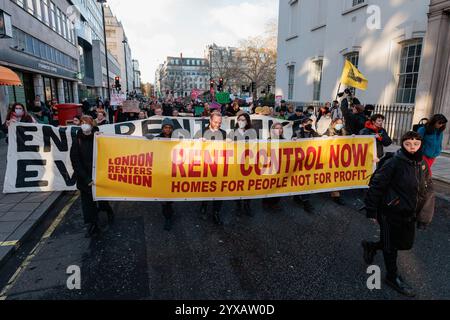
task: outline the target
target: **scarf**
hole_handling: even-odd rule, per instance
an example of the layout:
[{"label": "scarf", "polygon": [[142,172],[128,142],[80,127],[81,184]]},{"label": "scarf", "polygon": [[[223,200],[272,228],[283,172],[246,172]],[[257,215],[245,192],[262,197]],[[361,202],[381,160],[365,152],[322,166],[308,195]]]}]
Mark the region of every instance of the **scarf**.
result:
[{"label": "scarf", "polygon": [[380,129],[374,125],[371,121],[367,121],[365,124],[365,128],[369,129],[373,131],[377,134],[378,134],[377,140],[381,142],[383,139],[379,133],[379,130],[382,130]]}]

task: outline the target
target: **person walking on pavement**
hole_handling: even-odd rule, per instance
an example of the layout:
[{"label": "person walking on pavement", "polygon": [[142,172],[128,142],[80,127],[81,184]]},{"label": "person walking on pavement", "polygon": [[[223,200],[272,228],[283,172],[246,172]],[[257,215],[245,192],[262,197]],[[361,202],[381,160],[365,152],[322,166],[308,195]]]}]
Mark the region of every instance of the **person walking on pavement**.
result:
[{"label": "person walking on pavement", "polygon": [[412,131],[405,134],[401,140],[401,149],[391,158],[382,163],[370,180],[369,187],[365,200],[367,217],[380,225],[380,242],[363,241],[364,259],[368,265],[372,265],[377,251],[382,250],[387,272],[386,283],[400,293],[409,297],[415,297],[415,292],[403,279],[398,273],[397,258],[399,250],[411,250],[414,243],[416,226],[420,228],[420,215],[427,199],[433,191],[431,177],[428,165],[423,158],[423,144],[422,137],[417,133]]},{"label": "person walking on pavement", "polygon": [[92,177],[93,161],[94,135],[100,130],[95,126],[95,122],[91,116],[81,116],[81,130],[79,130],[73,142],[70,152],[70,157],[74,171],[75,177],[77,181],[77,187],[81,194],[82,210],[85,223],[89,225],[86,237],[90,237],[101,233],[98,220],[98,215],[99,211],[106,211],[108,215],[108,220],[111,225],[114,220],[114,213],[108,202],[99,202],[99,208],[93,199],[92,188],[94,182]]},{"label": "person walking on pavement", "polygon": [[378,159],[381,159],[384,155],[384,147],[388,147],[393,143],[387,132],[383,127],[384,122],[385,118],[382,114],[374,114],[370,119],[370,120],[365,123],[365,128],[360,131],[359,135],[375,135],[376,138],[377,154]]},{"label": "person walking on pavement", "polygon": [[[202,139],[206,141],[225,141],[227,138],[227,132],[221,129],[222,121],[222,114],[217,111],[213,111],[210,116],[209,126],[206,130],[203,135],[199,132],[195,137],[197,139]],[[213,219],[216,225],[223,225],[223,221],[221,217],[221,210],[223,205],[223,201],[213,201]],[[202,220],[207,220],[208,201],[203,201],[201,204],[201,209],[200,216]]]},{"label": "person walking on pavement", "polygon": [[419,129],[418,132],[424,140],[424,159],[428,164],[430,168],[431,176],[432,174],[432,168],[434,164],[437,157],[441,154],[442,150],[443,138],[443,134],[446,129],[446,125],[448,122],[447,118],[443,114],[438,114],[433,116],[427,124]]},{"label": "person walking on pavement", "polygon": [[[258,136],[256,130],[252,126],[250,115],[247,113],[242,112],[237,114],[237,122],[234,129],[229,134],[228,138],[233,141],[248,141],[257,140]],[[240,216],[244,213],[252,218],[254,215],[251,208],[251,200],[248,199],[244,200],[236,200],[237,208],[237,215]]]}]

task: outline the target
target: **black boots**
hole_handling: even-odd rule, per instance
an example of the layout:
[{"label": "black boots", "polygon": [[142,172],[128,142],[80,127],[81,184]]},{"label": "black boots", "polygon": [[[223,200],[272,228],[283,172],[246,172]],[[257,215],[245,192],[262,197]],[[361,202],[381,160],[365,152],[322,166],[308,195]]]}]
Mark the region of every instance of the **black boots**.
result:
[{"label": "black boots", "polygon": [[203,206],[202,204],[200,215],[200,218],[205,221],[207,220],[207,206]]},{"label": "black boots", "polygon": [[362,244],[363,250],[363,254],[364,260],[367,265],[372,265],[374,261],[374,258],[377,252],[372,243],[366,241],[362,241],[361,246]]},{"label": "black boots", "polygon": [[386,284],[401,294],[406,296],[409,297],[414,297],[417,295],[416,294],[412,288],[403,280],[401,276],[398,275],[394,276],[390,276],[388,275],[385,280]]}]

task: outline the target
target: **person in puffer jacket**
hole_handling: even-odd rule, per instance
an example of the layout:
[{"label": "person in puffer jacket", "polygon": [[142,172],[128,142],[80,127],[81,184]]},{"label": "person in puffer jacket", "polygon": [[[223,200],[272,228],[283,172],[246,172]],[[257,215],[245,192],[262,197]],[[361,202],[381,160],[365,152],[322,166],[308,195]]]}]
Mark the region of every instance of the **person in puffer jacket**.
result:
[{"label": "person in puffer jacket", "polygon": [[381,159],[384,155],[384,147],[388,147],[393,143],[387,132],[383,127],[384,122],[385,118],[382,114],[376,114],[371,117],[371,119],[365,123],[365,128],[360,131],[359,135],[375,135],[376,138],[377,154],[378,159]]},{"label": "person in puffer jacket", "polygon": [[413,289],[406,283],[398,273],[397,258],[399,250],[411,250],[414,244],[416,224],[418,228],[418,216],[424,205],[429,193],[433,193],[432,182],[428,165],[423,159],[423,144],[422,138],[418,133],[410,131],[401,138],[401,149],[391,158],[385,161],[374,174],[371,179],[365,201],[367,217],[380,225],[380,243],[363,241],[364,259],[367,264],[371,265],[378,250],[382,250],[387,271],[386,283],[401,294],[411,297],[415,296]]},{"label": "person in puffer jacket", "polygon": [[441,114],[437,114],[432,117],[426,126],[419,128],[418,132],[424,140],[424,159],[428,164],[431,170],[437,157],[441,154],[442,150],[443,138],[443,134],[446,129],[446,125],[448,121],[446,117]]}]

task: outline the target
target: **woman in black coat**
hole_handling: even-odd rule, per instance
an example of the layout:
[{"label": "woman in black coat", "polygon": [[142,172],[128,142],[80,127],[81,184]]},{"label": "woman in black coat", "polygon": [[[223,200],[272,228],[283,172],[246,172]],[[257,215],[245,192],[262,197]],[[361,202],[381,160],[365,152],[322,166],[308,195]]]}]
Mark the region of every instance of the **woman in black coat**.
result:
[{"label": "woman in black coat", "polygon": [[95,122],[91,116],[83,116],[81,119],[81,127],[73,141],[70,153],[70,156],[75,176],[77,180],[77,187],[81,194],[82,210],[85,224],[90,224],[86,236],[89,237],[100,233],[100,229],[98,223],[98,211],[106,211],[108,214],[108,219],[111,224],[114,219],[113,211],[108,202],[99,202],[99,208],[93,199],[92,188],[94,183],[92,175],[93,165],[93,160],[94,138],[95,133],[99,131],[98,127],[95,126]]},{"label": "woman in black coat", "polygon": [[401,139],[402,148],[391,158],[387,160],[374,174],[369,184],[369,189],[365,200],[367,213],[367,217],[380,224],[381,241],[377,243],[362,241],[365,262],[371,265],[378,250],[382,250],[387,271],[386,283],[397,291],[409,297],[415,296],[413,289],[407,284],[398,273],[397,262],[398,250],[411,250],[414,244],[416,224],[419,227],[418,216],[422,209],[429,194],[433,192],[432,183],[428,165],[422,158],[422,138],[417,132],[408,132]]}]

